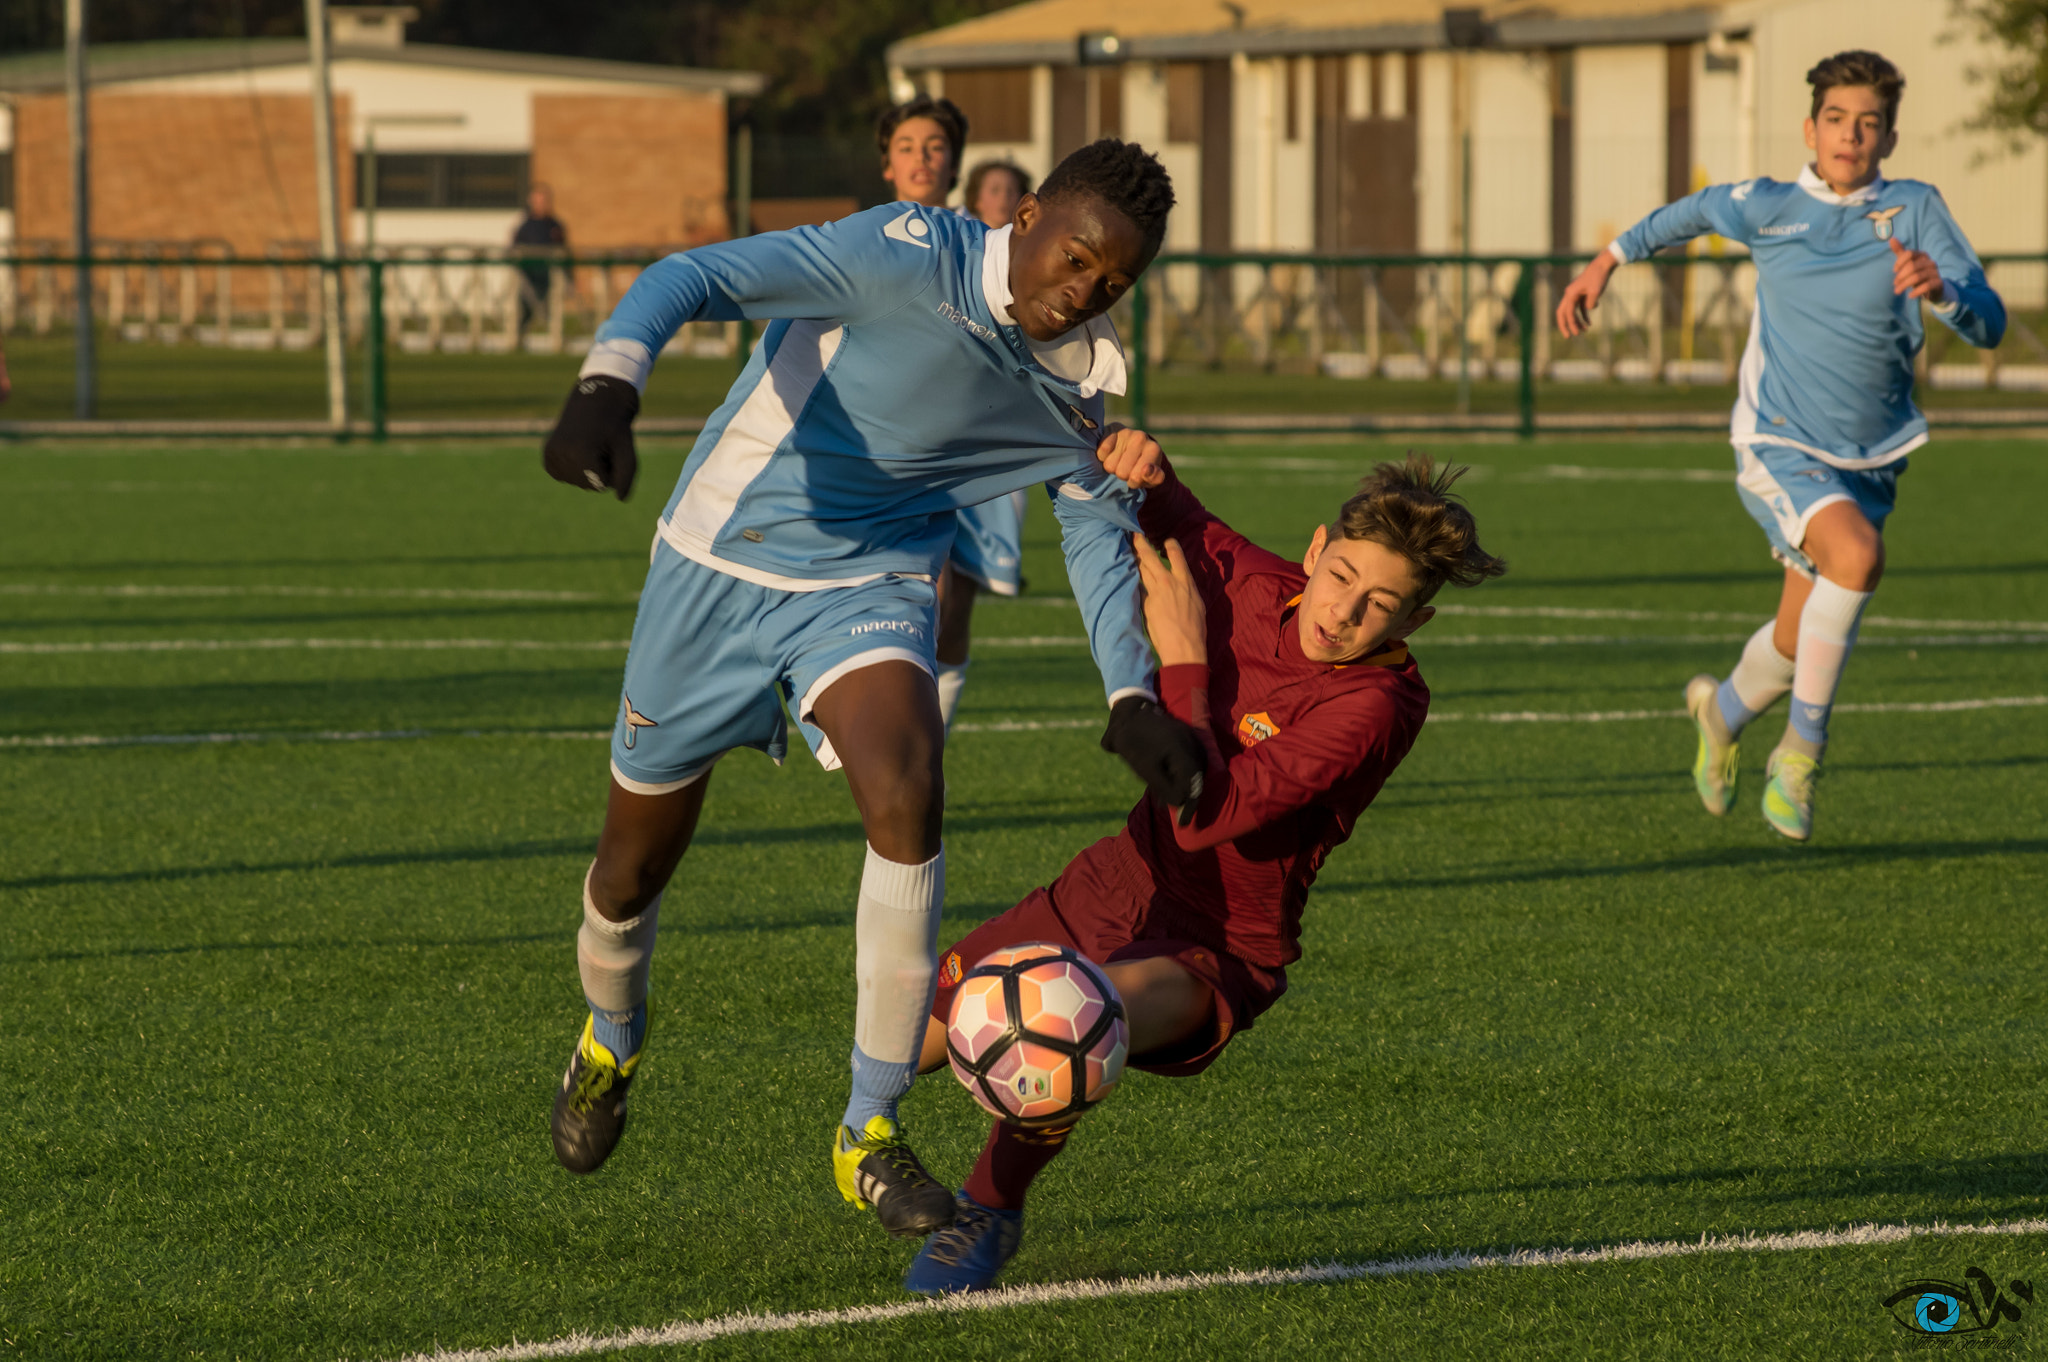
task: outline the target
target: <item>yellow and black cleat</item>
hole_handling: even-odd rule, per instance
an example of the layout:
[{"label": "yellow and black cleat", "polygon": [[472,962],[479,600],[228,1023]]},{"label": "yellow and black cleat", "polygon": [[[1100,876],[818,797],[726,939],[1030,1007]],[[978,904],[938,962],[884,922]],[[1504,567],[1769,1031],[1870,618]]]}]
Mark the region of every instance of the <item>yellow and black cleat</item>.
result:
[{"label": "yellow and black cleat", "polygon": [[554,1152],[561,1165],[573,1173],[587,1174],[601,1167],[621,1139],[626,1119],[628,1093],[643,1050],[622,1062],[594,1038],[594,1019],[588,1018],[555,1098],[551,1122]]},{"label": "yellow and black cleat", "polygon": [[835,1178],[843,1198],[852,1205],[872,1207],[886,1232],[898,1238],[921,1238],[952,1222],[955,1217],[954,1194],[925,1170],[895,1122],[886,1116],[871,1117],[860,1135],[842,1124],[835,1130],[833,1159]]}]

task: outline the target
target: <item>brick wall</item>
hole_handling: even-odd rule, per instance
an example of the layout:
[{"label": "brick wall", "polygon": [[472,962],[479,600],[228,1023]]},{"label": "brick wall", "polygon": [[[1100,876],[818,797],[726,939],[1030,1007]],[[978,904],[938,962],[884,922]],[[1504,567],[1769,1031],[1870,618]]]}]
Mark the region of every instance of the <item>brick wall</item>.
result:
[{"label": "brick wall", "polygon": [[672,95],[636,97],[556,95],[533,95],[532,178],[553,187],[557,213],[567,228],[572,247],[581,249],[642,245],[693,245],[724,238],[727,234],[727,128],[724,96],[716,93],[679,92]]},{"label": "brick wall", "polygon": [[[237,253],[261,257],[272,242],[318,240],[311,101],[299,95],[106,94],[91,97],[93,234],[96,238],[173,243],[201,239],[226,240]],[[24,96],[16,105],[16,233],[19,240],[55,239],[68,245],[72,228],[68,137],[63,96]],[[337,135],[341,203],[353,203],[353,158]],[[333,121],[339,135],[349,126],[349,100],[337,96]]]}]

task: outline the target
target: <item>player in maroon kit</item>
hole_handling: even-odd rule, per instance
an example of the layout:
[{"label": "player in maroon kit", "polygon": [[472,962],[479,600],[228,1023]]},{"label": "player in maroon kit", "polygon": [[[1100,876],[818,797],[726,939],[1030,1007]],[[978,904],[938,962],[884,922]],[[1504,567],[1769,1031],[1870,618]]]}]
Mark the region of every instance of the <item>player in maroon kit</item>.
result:
[{"label": "player in maroon kit", "polygon": [[[1149,481],[1138,540],[1148,630],[1161,662],[1160,695],[1172,715],[1196,729],[1208,756],[1201,792],[1189,807],[1171,810],[1147,792],[1120,833],[1082,851],[1055,882],[969,934],[944,957],[921,1065],[926,1072],[945,1063],[945,1019],[964,971],[998,948],[1033,941],[1062,943],[1103,964],[1125,1003],[1132,1067],[1172,1076],[1197,1075],[1286,990],[1285,967],[1299,958],[1300,915],[1316,873],[1409,750],[1425,719],[1429,695],[1405,641],[1435,614],[1428,602],[1445,581],[1466,587],[1500,574],[1506,565],[1481,549],[1472,513],[1447,490],[1462,470],[1438,471],[1429,457],[1411,454],[1404,465],[1380,464],[1331,525],[1317,527],[1299,566],[1256,546],[1209,513],[1166,465]],[[1032,1131],[998,1121],[958,1201],[955,1223],[929,1236],[904,1281],[919,1294],[986,1289],[1017,1248],[1025,1189],[1065,1144],[1069,1130]]]}]

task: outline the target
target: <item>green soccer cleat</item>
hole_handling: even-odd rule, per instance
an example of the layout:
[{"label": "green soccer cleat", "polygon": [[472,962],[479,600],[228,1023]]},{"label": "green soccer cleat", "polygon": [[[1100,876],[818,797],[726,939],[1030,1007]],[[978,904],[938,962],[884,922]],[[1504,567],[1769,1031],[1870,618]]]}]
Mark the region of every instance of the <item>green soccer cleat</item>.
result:
[{"label": "green soccer cleat", "polygon": [[594,1018],[588,1017],[554,1102],[551,1125],[555,1155],[564,1168],[579,1174],[592,1173],[602,1166],[621,1138],[626,1120],[628,1091],[644,1049],[622,1062],[594,1038]]},{"label": "green soccer cleat", "polygon": [[1769,825],[1788,839],[1803,841],[1810,839],[1813,820],[1814,788],[1820,774],[1818,761],[1806,754],[1781,747],[1772,753],[1767,766],[1768,779],[1762,802],[1762,812]]},{"label": "green soccer cleat", "polygon": [[925,1171],[894,1120],[880,1115],[870,1118],[861,1137],[842,1124],[835,1131],[833,1159],[836,1184],[847,1203],[872,1207],[886,1232],[898,1238],[922,1238],[951,1223],[955,1217],[954,1194]]},{"label": "green soccer cleat", "polygon": [[1719,712],[1717,698],[1719,682],[1710,674],[1700,674],[1690,679],[1685,689],[1686,706],[1696,728],[1698,741],[1692,774],[1699,797],[1709,813],[1718,816],[1726,813],[1734,802],[1739,771],[1738,765],[1739,745],[1735,738],[1729,735]]}]

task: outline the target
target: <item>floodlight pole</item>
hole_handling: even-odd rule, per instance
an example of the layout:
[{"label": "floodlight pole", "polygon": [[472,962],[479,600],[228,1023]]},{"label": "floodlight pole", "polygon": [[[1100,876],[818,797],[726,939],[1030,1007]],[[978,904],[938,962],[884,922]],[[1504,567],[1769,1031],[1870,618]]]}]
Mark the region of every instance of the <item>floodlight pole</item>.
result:
[{"label": "floodlight pole", "polygon": [[306,0],[311,94],[315,148],[317,203],[321,255],[328,263],[322,266],[322,284],[329,422],[337,434],[347,432],[346,365],[342,281],[339,260],[341,251],[338,184],[334,139],[328,44],[326,0]]},{"label": "floodlight pole", "polygon": [[90,255],[92,238],[90,209],[88,92],[85,0],[65,0],[67,102],[73,190],[73,254],[76,260],[75,289],[76,298],[75,339],[74,416],[82,420],[93,418],[96,408],[96,356]]}]

